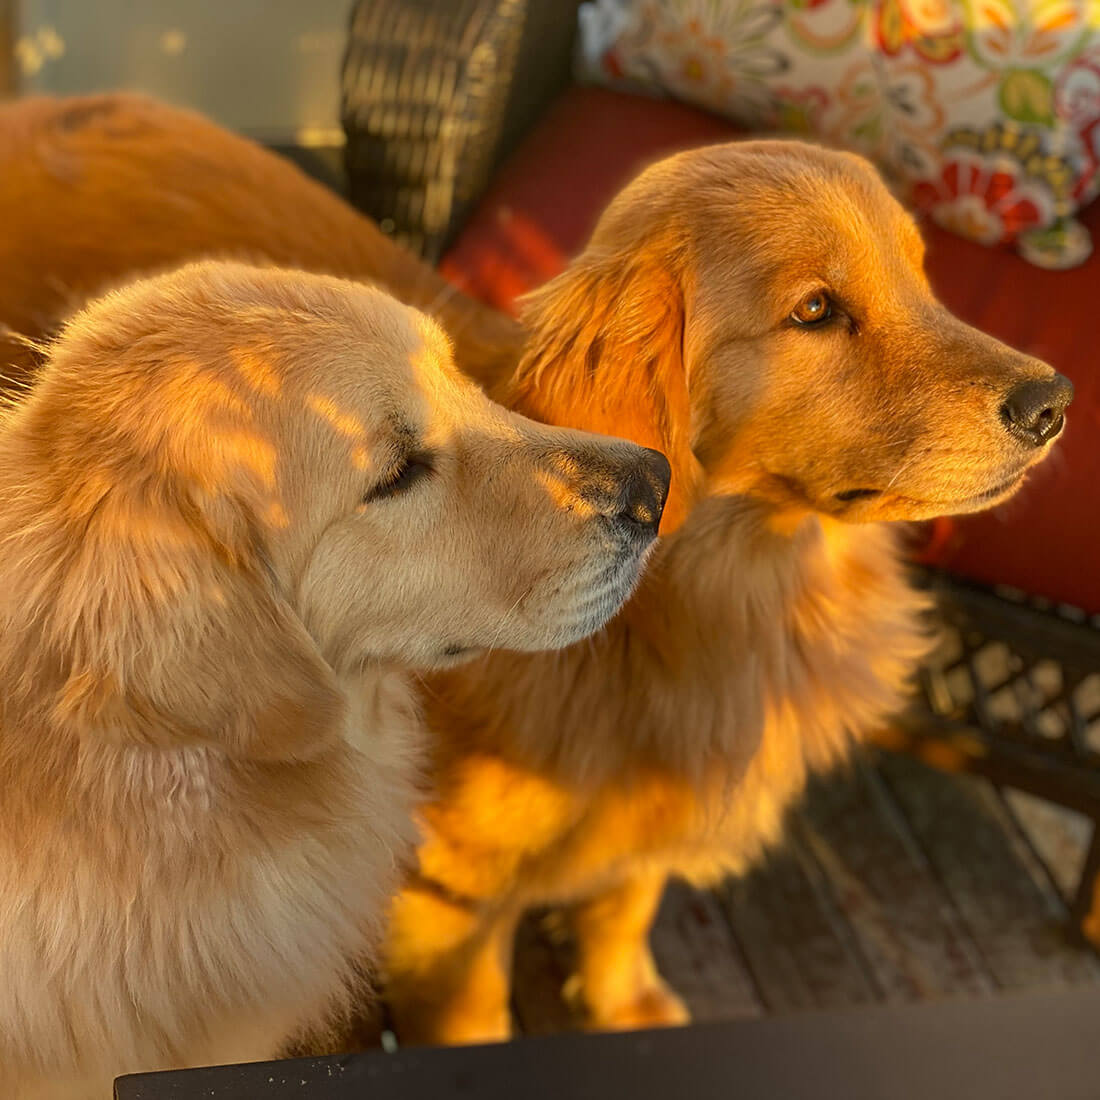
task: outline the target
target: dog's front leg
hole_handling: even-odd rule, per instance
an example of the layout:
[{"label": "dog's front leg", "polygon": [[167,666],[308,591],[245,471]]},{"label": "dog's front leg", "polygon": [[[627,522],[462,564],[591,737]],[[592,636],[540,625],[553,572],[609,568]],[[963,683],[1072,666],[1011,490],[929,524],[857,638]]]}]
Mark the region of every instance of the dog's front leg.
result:
[{"label": "dog's front leg", "polygon": [[649,934],[665,887],[666,875],[648,871],[594,897],[577,907],[574,914],[579,966],[567,992],[577,998],[591,1028],[599,1030],[624,1030],[686,1024],[691,1017],[685,1004],[660,977],[649,944]]},{"label": "dog's front leg", "polygon": [[387,962],[386,998],[392,1012],[398,1037],[402,1044],[465,1044],[508,1040],[511,1035],[510,994],[514,936],[520,912],[511,908],[490,911],[474,904],[442,896],[429,886],[414,885],[406,888],[393,904]]}]

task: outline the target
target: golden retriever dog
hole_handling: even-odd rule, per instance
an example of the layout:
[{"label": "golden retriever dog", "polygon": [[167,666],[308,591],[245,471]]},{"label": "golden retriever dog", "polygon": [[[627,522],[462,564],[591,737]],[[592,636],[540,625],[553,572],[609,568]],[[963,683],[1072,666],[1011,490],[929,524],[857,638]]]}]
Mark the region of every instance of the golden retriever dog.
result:
[{"label": "golden retriever dog", "polygon": [[521,650],[567,645],[600,626],[625,600],[659,524],[670,469],[663,457],[633,444],[532,423],[495,405],[453,366],[449,342],[435,323],[377,290],[330,277],[207,262],[134,284],[94,302],[65,325],[30,392],[0,418],[0,1038],[0,1096],[17,1100],[106,1098],[116,1073],[263,1058],[339,1005],[352,963],[371,958],[386,903],[410,854],[420,729],[406,668],[436,669],[491,645]]},{"label": "golden retriever dog", "polygon": [[[389,944],[390,994],[403,1038],[451,1041],[506,1037],[512,932],[525,907],[570,903],[580,950],[572,992],[594,1027],[681,1022],[686,1009],[656,974],[646,935],[667,874],[705,881],[748,864],[772,841],[811,769],[828,767],[902,705],[914,665],[926,648],[921,599],[906,582],[894,522],[985,508],[1010,495],[1059,434],[1071,387],[1048,367],[966,326],[936,302],[922,271],[922,240],[866,161],[792,142],[745,142],[689,152],[655,165],[613,202],[581,257],[526,304],[527,345],[456,295],[444,323],[459,326],[458,362],[503,401],[540,420],[625,435],[671,456],[674,482],[652,568],[626,609],[595,639],[549,657],[497,654],[436,679],[428,689],[436,797],[424,812],[419,876],[395,905]],[[244,143],[158,107],[156,139],[120,141],[132,100],[99,101],[124,117],[113,126],[83,117],[79,101],[42,102],[35,145],[20,144],[0,177],[0,214],[18,237],[37,192],[19,181],[37,156],[30,180],[67,204],[61,237],[85,224],[97,230],[79,257],[51,239],[52,205],[19,247],[21,302],[40,300],[47,275],[65,285],[139,269],[145,257],[128,228],[126,210],[138,210],[158,239],[157,256],[224,251],[243,238],[262,256],[266,242],[315,265],[354,237],[360,264],[403,298],[435,282],[353,214],[331,240],[311,207],[334,200],[306,191],[294,170]],[[266,174],[246,192],[230,183],[238,163]],[[287,211],[292,193],[307,205],[274,224],[266,208]],[[218,150],[218,164],[186,145],[201,138]],[[0,286],[13,287],[12,261],[0,259]],[[49,180],[57,161],[71,166],[62,185]],[[174,206],[190,212],[187,227],[163,211]]]},{"label": "golden retriever dog", "polygon": [[451,337],[460,366],[483,381],[511,371],[523,340],[517,323],[463,295],[326,188],[307,177],[285,159],[194,114],[135,94],[107,94],[59,99],[38,97],[0,103],[0,209],[6,213],[0,238],[0,386],[17,387],[36,363],[29,349],[11,334],[34,338],[46,335],[89,297],[116,282],[210,256],[254,260],[376,283],[438,318]]},{"label": "golden retriever dog", "polygon": [[434,679],[427,695],[437,797],[425,810],[418,877],[395,903],[388,947],[389,993],[403,1039],[441,1042],[501,1039],[509,1034],[509,971],[515,922],[530,905],[571,905],[579,959],[571,990],[594,1028],[627,1028],[684,1022],[687,1008],[660,979],[648,946],[648,930],[669,874],[705,883],[743,867],[779,836],[785,810],[803,789],[809,769],[829,767],[902,706],[911,672],[927,646],[919,596],[907,585],[893,522],[978,510],[1010,496],[1059,435],[1073,387],[1050,367],[964,325],[935,300],[923,272],[921,235],[871,167],[859,158],[792,142],[746,142],[691,151],[653,165],[610,204],[582,255],[525,303],[528,346],[516,374],[495,391],[508,405],[546,422],[616,432],[664,451],[673,463],[672,491],[653,563],[627,608],[593,639],[551,656],[498,653]]}]

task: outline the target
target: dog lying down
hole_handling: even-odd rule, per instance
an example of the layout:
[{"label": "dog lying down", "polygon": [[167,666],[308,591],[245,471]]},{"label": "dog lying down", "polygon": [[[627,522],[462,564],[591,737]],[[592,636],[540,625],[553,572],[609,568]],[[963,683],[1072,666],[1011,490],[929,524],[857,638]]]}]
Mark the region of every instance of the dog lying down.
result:
[{"label": "dog lying down", "polygon": [[461,294],[434,271],[385,235],[374,223],[282,158],[194,113],[131,93],[61,98],[29,97],[0,103],[0,210],[5,216],[0,243],[0,389],[18,389],[36,368],[36,356],[17,336],[41,337],[90,299],[111,286],[195,260],[217,258],[266,263],[371,282],[438,318],[452,340],[458,365],[484,383],[510,372],[522,347],[522,330],[515,322]]},{"label": "dog lying down", "polygon": [[108,1097],[114,1075],[137,1070],[275,1057],[284,1042],[339,1007],[351,960],[370,960],[386,902],[410,853],[419,728],[404,668],[434,668],[494,645],[523,650],[566,645],[602,625],[626,599],[660,520],[670,472],[664,457],[634,444],[536,424],[493,404],[452,366],[449,344],[435,323],[377,290],[328,277],[205,262],[134,284],[96,301],[65,325],[29,395],[0,418],[0,1097],[26,1099]]}]

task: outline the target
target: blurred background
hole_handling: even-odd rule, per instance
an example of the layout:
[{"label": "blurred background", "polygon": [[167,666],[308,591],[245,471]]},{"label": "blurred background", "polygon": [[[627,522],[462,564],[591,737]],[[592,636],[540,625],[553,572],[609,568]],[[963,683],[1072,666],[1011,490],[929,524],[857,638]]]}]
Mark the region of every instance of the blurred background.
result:
[{"label": "blurred background", "polygon": [[17,82],[23,93],[74,94],[113,88],[140,89],[180,105],[193,107],[228,127],[264,143],[277,146],[319,146],[343,144],[339,105],[339,81],[351,3],[345,0],[207,0],[53,0],[0,0],[0,14],[6,12],[15,65],[8,82]]}]

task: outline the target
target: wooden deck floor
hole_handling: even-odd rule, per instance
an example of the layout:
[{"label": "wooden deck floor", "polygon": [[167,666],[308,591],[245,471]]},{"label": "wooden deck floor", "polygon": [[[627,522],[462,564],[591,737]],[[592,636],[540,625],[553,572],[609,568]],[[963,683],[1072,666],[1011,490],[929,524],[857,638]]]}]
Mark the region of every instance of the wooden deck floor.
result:
[{"label": "wooden deck floor", "polygon": [[[750,875],[705,892],[675,882],[666,893],[652,942],[662,974],[686,1000],[697,1022],[806,1011],[819,1011],[1100,984],[1100,957],[1073,937],[1065,900],[1085,857],[1091,826],[1068,812],[1011,792],[1003,793],[981,778],[938,772],[908,757],[868,748],[844,771],[817,781],[791,819],[785,844]],[[566,920],[552,911],[529,916],[517,938],[513,1010],[517,1032],[537,1036],[581,1029],[563,991],[573,966]],[[381,1013],[359,1021],[343,1049],[365,1049],[383,1040]]]},{"label": "wooden deck floor", "polygon": [[[665,899],[653,937],[661,971],[687,1001],[698,1022],[806,1010],[819,1010],[1100,983],[1100,959],[1070,936],[1064,890],[1084,856],[1088,833],[1086,823],[1023,796],[1003,795],[982,779],[939,773],[909,758],[871,750],[845,772],[817,782],[792,820],[786,844],[750,876],[705,893],[674,883]],[[574,1029],[579,1026],[560,991],[570,971],[570,945],[561,919],[547,912],[525,923],[517,947],[514,1011],[519,1030],[533,1035]]]}]

